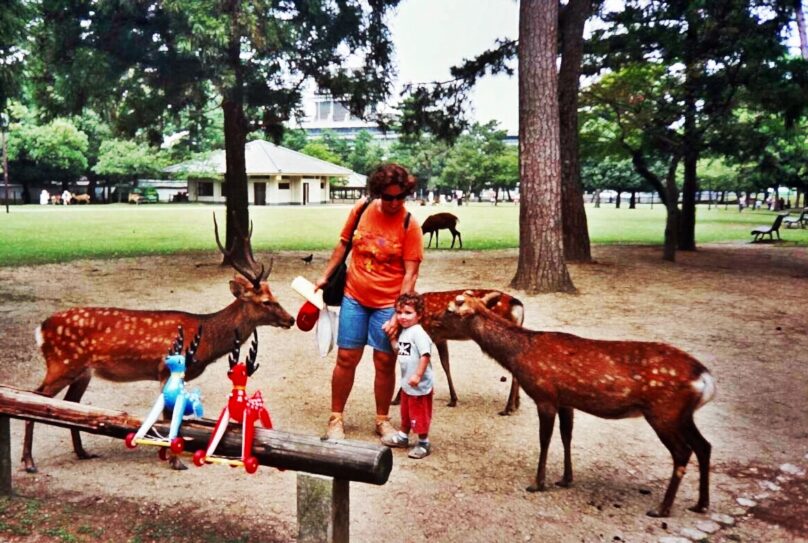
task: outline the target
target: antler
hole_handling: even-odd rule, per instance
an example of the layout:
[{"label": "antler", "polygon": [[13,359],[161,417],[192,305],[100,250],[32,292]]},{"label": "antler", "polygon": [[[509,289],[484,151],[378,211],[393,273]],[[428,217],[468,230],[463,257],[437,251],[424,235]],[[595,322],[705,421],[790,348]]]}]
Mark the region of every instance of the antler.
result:
[{"label": "antler", "polygon": [[255,363],[257,355],[257,349],[258,341],[257,328],[254,332],[252,341],[248,356],[245,362],[247,369],[247,377],[252,376],[258,368],[260,364]]},{"label": "antler", "polygon": [[178,332],[176,337],[174,341],[170,347],[168,351],[168,356],[180,354],[184,343],[184,339],[183,328],[181,324],[178,327]]},{"label": "antler", "polygon": [[[197,332],[187,350],[185,356],[186,366],[189,366],[194,363],[194,357],[199,345],[202,335],[203,327],[200,325],[197,330]],[[180,347],[182,345],[180,342]]]},{"label": "antler", "polygon": [[240,266],[233,257],[234,249],[227,251],[220,241],[215,213],[213,214],[216,244],[221,252],[234,269],[245,277],[253,284],[254,288],[258,289],[261,282],[267,278],[272,268],[273,261],[271,258],[269,268],[265,268],[264,264],[256,261],[253,254],[250,240],[252,235],[253,227],[251,220],[249,234],[245,236],[239,227],[235,217],[233,223],[237,236],[242,239],[244,246],[244,255],[247,267]]},{"label": "antler", "polygon": [[231,370],[238,364],[240,352],[240,339],[239,334],[236,328],[235,333],[234,345],[232,350],[228,359],[229,366]]}]

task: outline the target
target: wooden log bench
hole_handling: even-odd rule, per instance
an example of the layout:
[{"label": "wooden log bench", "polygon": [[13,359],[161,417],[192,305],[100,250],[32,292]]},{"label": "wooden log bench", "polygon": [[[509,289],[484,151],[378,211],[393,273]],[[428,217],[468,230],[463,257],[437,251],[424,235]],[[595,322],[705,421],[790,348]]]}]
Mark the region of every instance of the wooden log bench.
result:
[{"label": "wooden log bench", "polygon": [[[297,477],[298,542],[349,542],[349,485],[350,481],[378,485],[386,484],[392,469],[392,454],[389,448],[380,445],[348,440],[324,441],[316,437],[256,427],[252,453],[261,465],[300,472]],[[10,430],[10,417],[121,439],[140,428],[141,421],[123,412],[50,398],[0,384],[0,495],[12,496]],[[215,422],[208,419],[184,421],[179,434],[185,439],[185,450],[189,452],[206,448]],[[217,449],[217,455],[241,456],[241,427],[232,422]],[[154,429],[163,434],[169,434],[169,423],[157,422]]]}]

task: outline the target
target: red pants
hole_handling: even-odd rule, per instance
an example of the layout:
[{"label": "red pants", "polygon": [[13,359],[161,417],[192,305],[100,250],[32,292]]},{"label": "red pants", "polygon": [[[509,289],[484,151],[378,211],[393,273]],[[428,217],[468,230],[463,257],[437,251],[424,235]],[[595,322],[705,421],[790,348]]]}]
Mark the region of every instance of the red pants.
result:
[{"label": "red pants", "polygon": [[429,394],[417,396],[411,396],[402,390],[400,403],[401,419],[401,431],[408,434],[411,430],[420,435],[428,435],[432,417],[433,394],[432,390]]}]

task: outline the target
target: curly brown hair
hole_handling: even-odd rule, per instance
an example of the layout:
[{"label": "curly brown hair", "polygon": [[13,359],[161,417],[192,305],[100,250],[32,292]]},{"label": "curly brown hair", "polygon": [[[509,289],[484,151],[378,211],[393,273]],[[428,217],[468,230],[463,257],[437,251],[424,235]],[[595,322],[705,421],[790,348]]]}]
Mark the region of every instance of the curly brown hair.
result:
[{"label": "curly brown hair", "polygon": [[416,179],[401,165],[394,163],[387,163],[379,166],[370,174],[368,183],[371,196],[375,197],[381,195],[387,187],[394,185],[399,186],[403,192],[409,194],[413,192],[416,186]]},{"label": "curly brown hair", "polygon": [[412,306],[419,317],[423,316],[424,308],[424,300],[423,295],[415,292],[410,292],[399,295],[394,306],[397,309],[403,306]]}]

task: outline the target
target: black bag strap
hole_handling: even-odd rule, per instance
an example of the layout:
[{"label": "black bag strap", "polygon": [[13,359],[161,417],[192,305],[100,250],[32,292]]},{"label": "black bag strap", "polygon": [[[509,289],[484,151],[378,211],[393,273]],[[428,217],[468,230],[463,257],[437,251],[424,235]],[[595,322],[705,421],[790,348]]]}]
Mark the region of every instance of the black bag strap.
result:
[{"label": "black bag strap", "polygon": [[404,231],[406,232],[408,228],[410,221],[411,217],[411,213],[409,212],[408,212],[405,218],[404,225]]},{"label": "black bag strap", "polygon": [[352,247],[352,242],[353,236],[355,232],[358,227],[359,222],[363,214],[367,208],[373,200],[372,198],[368,198],[360,209],[358,213],[355,221],[352,228],[346,248],[345,253],[342,260],[342,264],[346,263],[350,251]]}]

